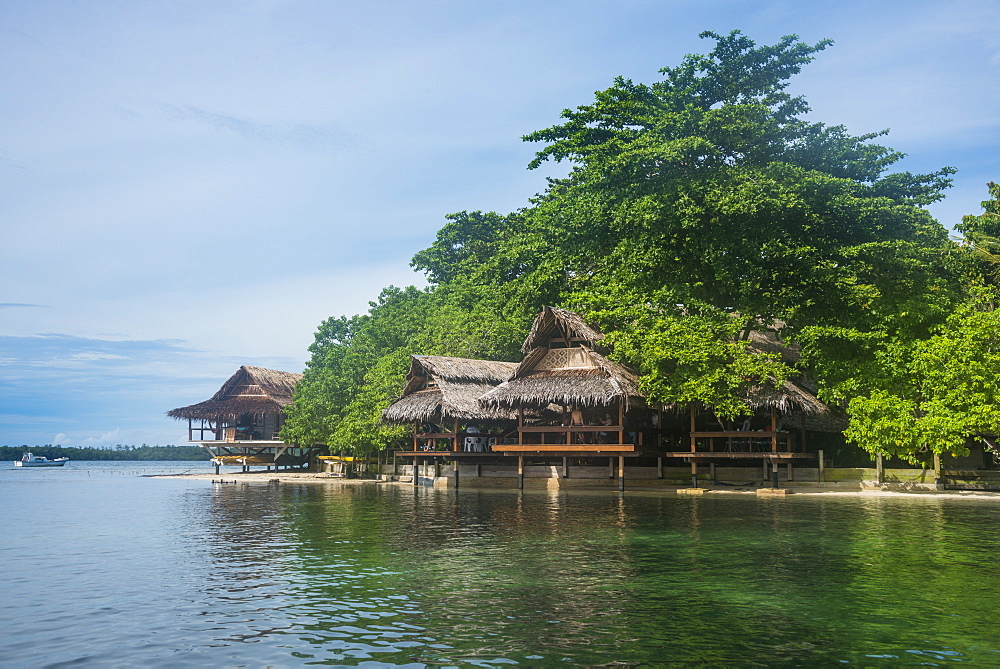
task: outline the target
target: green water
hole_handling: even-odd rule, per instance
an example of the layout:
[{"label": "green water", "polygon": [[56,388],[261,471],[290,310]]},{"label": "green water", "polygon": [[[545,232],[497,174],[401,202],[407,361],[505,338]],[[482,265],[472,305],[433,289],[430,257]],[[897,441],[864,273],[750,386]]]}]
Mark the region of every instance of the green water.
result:
[{"label": "green water", "polygon": [[0,663],[4,666],[410,666],[721,666],[801,666],[1000,665],[1000,615],[997,611],[999,499],[793,497],[766,500],[743,495],[683,497],[667,493],[451,491],[370,485],[215,485],[202,481],[110,477],[95,469],[86,473],[34,474],[32,481],[3,472],[0,498],[8,512],[0,553],[7,568],[0,619]]}]

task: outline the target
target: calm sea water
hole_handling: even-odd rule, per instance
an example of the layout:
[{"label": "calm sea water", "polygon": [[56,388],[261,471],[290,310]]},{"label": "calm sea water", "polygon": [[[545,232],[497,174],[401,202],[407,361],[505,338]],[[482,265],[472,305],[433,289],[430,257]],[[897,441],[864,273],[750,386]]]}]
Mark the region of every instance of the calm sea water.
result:
[{"label": "calm sea water", "polygon": [[0,603],[0,666],[280,667],[314,665],[383,666],[526,666],[663,665],[810,666],[843,663],[864,666],[1000,665],[1000,561],[1000,499],[758,498],[746,496],[684,498],[667,493],[448,491],[404,487],[248,483],[220,485],[204,481],[142,478],[143,473],[208,469],[208,463],[72,463],[64,469],[17,470],[0,464],[2,599]]}]

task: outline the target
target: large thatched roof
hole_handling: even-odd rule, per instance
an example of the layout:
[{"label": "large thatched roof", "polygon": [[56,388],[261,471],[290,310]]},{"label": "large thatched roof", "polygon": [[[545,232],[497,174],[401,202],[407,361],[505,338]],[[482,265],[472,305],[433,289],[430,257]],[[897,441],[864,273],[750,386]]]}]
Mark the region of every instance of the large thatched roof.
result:
[{"label": "large thatched roof", "polygon": [[643,400],[639,393],[637,377],[629,370],[585,346],[579,346],[584,364],[576,362],[574,366],[540,369],[536,367],[549,352],[548,348],[537,348],[530,352],[518,367],[512,379],[498,386],[480,398],[480,403],[489,407],[515,407],[519,405],[541,408],[551,404],[596,407],[607,406],[618,401],[623,401],[627,404]]},{"label": "large thatched roof", "polygon": [[251,366],[241,366],[209,400],[196,404],[171,410],[166,414],[170,417],[180,419],[235,420],[244,415],[251,414],[280,413],[292,400],[293,389],[301,378],[301,374],[286,372]]},{"label": "large thatched roof", "polygon": [[383,419],[393,422],[438,421],[445,419],[476,420],[509,419],[513,417],[512,411],[481,406],[478,398],[511,376],[517,367],[517,363],[476,360],[441,356],[416,356],[411,356],[411,365],[401,397],[383,412]]},{"label": "large thatched roof", "polygon": [[586,323],[580,315],[570,311],[554,307],[544,307],[542,311],[536,316],[529,334],[522,345],[522,352],[526,354],[539,347],[547,346],[549,339],[555,337],[564,339],[568,344],[575,339],[592,347],[604,338],[603,334]]}]

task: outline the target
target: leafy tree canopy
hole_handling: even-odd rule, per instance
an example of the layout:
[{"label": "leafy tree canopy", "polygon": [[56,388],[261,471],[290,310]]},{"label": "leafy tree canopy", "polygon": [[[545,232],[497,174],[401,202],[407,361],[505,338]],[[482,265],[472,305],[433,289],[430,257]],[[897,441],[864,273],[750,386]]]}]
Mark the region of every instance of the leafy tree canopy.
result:
[{"label": "leafy tree canopy", "polygon": [[[661,69],[661,80],[647,85],[619,77],[591,103],[562,111],[562,122],[523,137],[543,145],[529,167],[538,168],[550,160],[571,162],[572,169],[515,213],[461,212],[450,215],[430,247],[415,254],[412,265],[431,279],[428,290],[387,288],[366,315],[326,321],[318,333],[305,379],[297,392],[287,433],[344,447],[369,448],[388,443],[397,432],[378,423],[377,415],[397,394],[410,352],[513,360],[532,316],[544,303],[575,309],[599,323],[615,345],[619,359],[640,369],[642,387],[655,401],[700,403],[727,417],[747,411],[738,397],[741,389],[808,371],[820,382],[827,399],[846,403],[863,388],[858,376],[883,367],[891,346],[911,346],[943,333],[947,317],[963,298],[971,261],[923,207],[941,198],[954,170],[946,167],[929,174],[890,171],[904,155],[875,142],[885,131],[852,136],[846,128],[808,121],[806,100],[787,93],[788,80],[832,42],[808,45],[791,36],[761,47],[737,30],[726,35],[702,33],[716,44],[708,54],[686,56],[678,66]],[[805,345],[805,366],[800,370],[748,348],[747,333],[756,327],[778,327],[786,339]]]}]

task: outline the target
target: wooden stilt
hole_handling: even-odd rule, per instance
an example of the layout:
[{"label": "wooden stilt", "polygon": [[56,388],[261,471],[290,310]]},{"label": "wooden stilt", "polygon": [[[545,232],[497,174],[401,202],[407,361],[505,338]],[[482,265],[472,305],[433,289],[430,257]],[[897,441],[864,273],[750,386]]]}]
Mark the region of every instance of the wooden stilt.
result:
[{"label": "wooden stilt", "polygon": [[690,440],[690,452],[696,452],[696,440],[694,433],[696,430],[696,413],[695,406],[692,404],[689,411],[690,433],[691,433]]},{"label": "wooden stilt", "polygon": [[419,484],[419,457],[414,456],[413,460],[412,479],[412,486],[416,488]]},{"label": "wooden stilt", "polygon": [[793,461],[790,459],[787,463],[787,469],[786,476],[788,481],[794,481],[793,470]]},{"label": "wooden stilt", "polygon": [[716,465],[713,461],[709,463],[710,479],[714,485],[716,481]]},{"label": "wooden stilt", "polygon": [[455,489],[458,489],[459,485],[460,472],[459,471],[459,463],[456,459],[453,464],[454,472],[454,485]]},{"label": "wooden stilt", "polygon": [[772,462],[772,488],[777,489],[778,487],[778,464],[776,460]]},{"label": "wooden stilt", "polygon": [[615,474],[615,461],[614,457],[609,457],[609,473],[608,478],[614,478]]},{"label": "wooden stilt", "polygon": [[[773,434],[777,429],[777,415],[775,407],[771,407],[770,413],[771,421],[770,426],[770,430]],[[771,438],[772,445],[771,452],[777,452],[777,437],[775,433]]]},{"label": "wooden stilt", "polygon": [[825,471],[824,450],[818,450],[818,482],[823,482],[824,480]]},{"label": "wooden stilt", "polygon": [[625,491],[625,460],[624,456],[619,456],[619,491]]},{"label": "wooden stilt", "polygon": [[518,487],[519,490],[523,490],[524,484],[524,457],[519,455],[518,458],[518,476],[519,480]]},{"label": "wooden stilt", "polygon": [[697,473],[697,460],[691,459],[691,476],[692,488],[698,488]]},{"label": "wooden stilt", "polygon": [[663,463],[664,457],[657,457],[657,478],[662,480],[663,476]]},{"label": "wooden stilt", "polygon": [[568,457],[562,457],[563,468],[563,472],[562,474],[563,478],[569,478],[569,468]]}]

